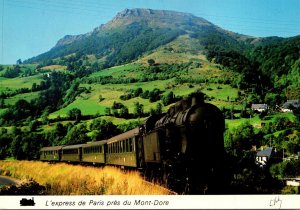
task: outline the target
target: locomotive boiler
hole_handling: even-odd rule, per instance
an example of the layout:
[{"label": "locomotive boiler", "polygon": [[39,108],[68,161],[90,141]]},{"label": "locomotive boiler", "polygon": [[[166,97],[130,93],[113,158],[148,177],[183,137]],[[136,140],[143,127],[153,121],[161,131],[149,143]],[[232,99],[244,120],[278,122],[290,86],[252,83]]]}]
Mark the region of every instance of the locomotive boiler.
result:
[{"label": "locomotive boiler", "polygon": [[[170,108],[166,114],[158,116],[152,116],[146,120],[143,129],[143,137],[145,168],[150,168],[150,173],[157,168],[161,171],[155,174],[160,174],[164,182],[171,188],[188,193],[215,193],[220,186],[222,170],[222,162],[224,158],[224,146],[223,135],[225,127],[225,122],[222,112],[216,106],[204,102],[204,95],[200,93],[196,93],[190,97],[180,101]],[[156,166],[160,163],[160,167]]]}]

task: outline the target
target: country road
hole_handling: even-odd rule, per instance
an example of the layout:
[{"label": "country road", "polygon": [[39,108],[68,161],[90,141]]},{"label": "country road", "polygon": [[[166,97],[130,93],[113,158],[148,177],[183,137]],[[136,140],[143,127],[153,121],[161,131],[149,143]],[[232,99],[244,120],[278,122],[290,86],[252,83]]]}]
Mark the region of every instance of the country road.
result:
[{"label": "country road", "polygon": [[5,176],[1,176],[0,174],[0,186],[2,185],[6,185],[17,184],[20,182],[18,180]]}]

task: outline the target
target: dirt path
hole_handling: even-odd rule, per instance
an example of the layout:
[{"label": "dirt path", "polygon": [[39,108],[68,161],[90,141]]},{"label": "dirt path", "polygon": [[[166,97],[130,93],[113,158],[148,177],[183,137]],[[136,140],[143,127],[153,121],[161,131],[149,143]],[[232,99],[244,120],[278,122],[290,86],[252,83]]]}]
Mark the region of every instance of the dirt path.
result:
[{"label": "dirt path", "polygon": [[2,185],[6,185],[17,184],[21,181],[11,178],[12,177],[3,176],[0,175],[0,186]]}]

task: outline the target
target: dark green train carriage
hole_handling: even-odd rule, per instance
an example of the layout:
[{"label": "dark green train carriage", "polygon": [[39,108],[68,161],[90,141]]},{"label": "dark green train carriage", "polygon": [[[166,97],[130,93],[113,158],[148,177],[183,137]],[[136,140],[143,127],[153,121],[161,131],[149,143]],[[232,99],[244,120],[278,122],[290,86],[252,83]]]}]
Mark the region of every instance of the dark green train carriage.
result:
[{"label": "dark green train carriage", "polygon": [[138,167],[137,148],[138,141],[140,141],[139,128],[136,128],[121,134],[113,137],[108,140],[107,141],[107,150],[106,163],[112,165],[118,165],[130,167]]},{"label": "dark green train carriage", "polygon": [[82,146],[82,162],[97,164],[105,164],[106,158],[105,154],[107,149],[106,150],[106,145],[107,141],[105,140],[101,140],[103,141],[99,141],[88,143]]},{"label": "dark green train carriage", "polygon": [[41,148],[40,153],[40,160],[43,161],[60,161],[61,159],[62,150],[63,146],[53,146],[49,147],[45,147]]},{"label": "dark green train carriage", "polygon": [[65,146],[62,148],[62,152],[61,161],[72,162],[81,162],[82,158],[82,146],[85,144],[80,144],[76,145]]}]

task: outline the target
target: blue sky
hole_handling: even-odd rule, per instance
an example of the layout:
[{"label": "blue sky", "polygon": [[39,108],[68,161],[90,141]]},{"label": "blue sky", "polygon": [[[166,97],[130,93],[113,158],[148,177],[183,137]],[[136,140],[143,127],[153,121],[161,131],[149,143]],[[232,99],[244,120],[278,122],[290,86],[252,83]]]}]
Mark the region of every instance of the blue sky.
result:
[{"label": "blue sky", "polygon": [[18,58],[24,60],[47,51],[54,46],[59,39],[66,35],[75,35],[89,32],[94,28],[109,21],[119,12],[127,8],[144,8],[173,10],[192,13],[197,16],[202,17],[223,28],[238,33],[260,37],[273,36],[287,37],[300,35],[300,0],[0,0],[0,64],[14,64]]}]

